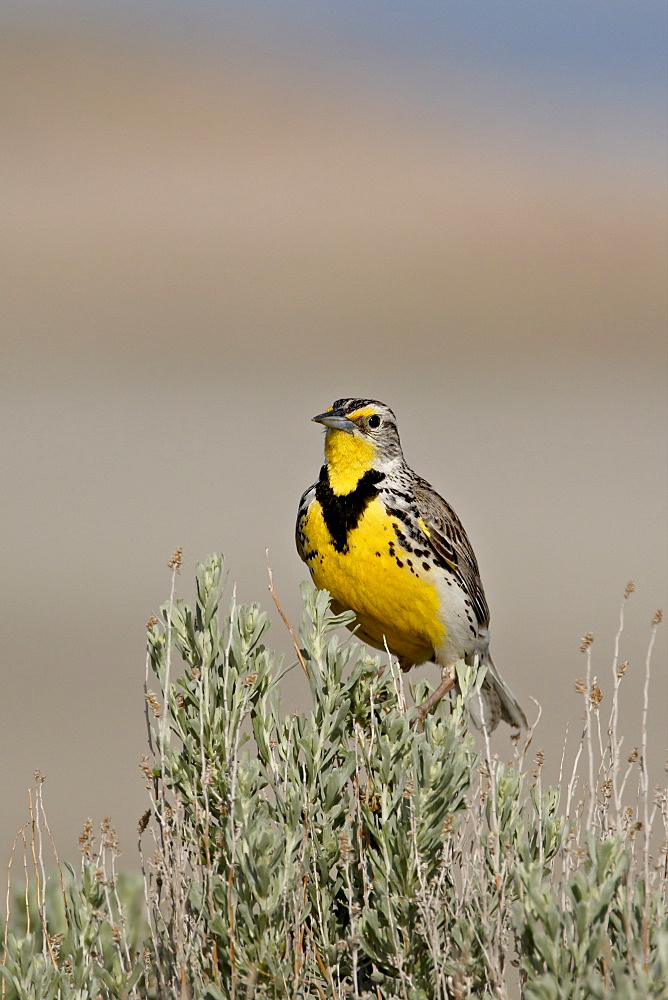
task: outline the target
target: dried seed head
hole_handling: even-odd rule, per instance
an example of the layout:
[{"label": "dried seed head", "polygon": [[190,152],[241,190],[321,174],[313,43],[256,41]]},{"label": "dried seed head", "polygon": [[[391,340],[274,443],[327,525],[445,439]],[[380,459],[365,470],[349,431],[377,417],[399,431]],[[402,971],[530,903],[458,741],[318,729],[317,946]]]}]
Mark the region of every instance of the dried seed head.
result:
[{"label": "dried seed head", "polygon": [[350,840],[345,831],[341,831],[338,836],[340,855],[343,860],[350,863],[354,860],[354,854]]},{"label": "dried seed head", "polygon": [[151,811],[149,808],[140,818],[138,825],[138,833],[141,835],[146,829],[150,820],[151,816]]},{"label": "dried seed head", "polygon": [[152,628],[158,624],[160,624],[158,620],[155,616],[151,616],[147,622],[146,624],[146,628],[148,629]]},{"label": "dried seed head", "polygon": [[595,679],[591,687],[590,698],[591,705],[594,710],[597,710],[603,699],[603,694]]},{"label": "dried seed head", "polygon": [[635,592],[635,585],[633,581],[629,581],[627,584],[624,595],[627,600],[631,593]]},{"label": "dried seed head", "polygon": [[157,698],[154,692],[148,691],[145,696],[145,700],[150,707],[153,713],[154,717],[159,718],[162,713],[161,707]]},{"label": "dried seed head", "polygon": [[167,564],[169,568],[173,570],[178,571],[182,564],[183,551],[182,547],[178,547],[175,551],[171,559]]},{"label": "dried seed head", "polygon": [[87,818],[81,833],[78,839],[81,853],[90,861],[94,855],[95,839],[93,832],[93,822],[91,818]]},{"label": "dried seed head", "polygon": [[256,671],[247,675],[244,679],[244,686],[252,686],[255,682],[258,675]]},{"label": "dried seed head", "polygon": [[659,608],[655,613],[652,622],[652,627],[657,627],[662,622],[663,618],[663,611]]},{"label": "dried seed head", "polygon": [[57,958],[64,939],[64,933],[57,933],[49,936],[50,945],[55,957]]},{"label": "dried seed head", "polygon": [[587,691],[587,685],[585,681],[581,679],[575,679],[574,685],[576,692],[580,694],[585,694]]},{"label": "dried seed head", "polygon": [[201,673],[200,668],[194,665],[191,669],[191,677],[195,680],[199,680]]},{"label": "dried seed head", "polygon": [[591,646],[594,640],[594,636],[590,633],[586,633],[583,637],[581,641],[580,648],[581,652],[586,652]]},{"label": "dried seed head", "polygon": [[618,664],[617,670],[617,674],[620,678],[622,676],[626,673],[628,666],[628,660],[625,660]]},{"label": "dried seed head", "polygon": [[629,754],[627,759],[629,763],[633,763],[638,761],[639,755],[638,748],[634,748],[630,754]]},{"label": "dried seed head", "polygon": [[105,817],[100,825],[102,836],[101,842],[104,847],[110,849],[113,853],[117,855],[121,853],[117,835],[115,828],[111,824],[111,817]]}]

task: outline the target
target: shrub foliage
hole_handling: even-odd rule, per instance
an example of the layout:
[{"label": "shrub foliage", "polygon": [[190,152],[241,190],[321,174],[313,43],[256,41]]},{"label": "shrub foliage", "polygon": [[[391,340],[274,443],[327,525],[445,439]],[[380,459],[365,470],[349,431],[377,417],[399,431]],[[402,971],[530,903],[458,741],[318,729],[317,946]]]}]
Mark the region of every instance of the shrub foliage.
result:
[{"label": "shrub foliage", "polygon": [[[562,804],[559,787],[543,788],[540,750],[526,773],[528,748],[516,745],[510,762],[500,763],[484,738],[480,752],[467,726],[466,704],[483,678],[461,663],[458,698],[417,730],[396,665],[337,633],[347,616],[331,616],[326,593],[306,587],[296,666],[307,674],[313,709],[286,717],[279,706],[283,665],[263,643],[268,619],[256,604],[223,610],[223,560],[212,556],[196,570],[196,607],[172,597],[148,628],[149,663],[156,692],[146,689],[150,752],[143,764],[151,805],[140,823],[146,924],[138,914],[138,890],[121,887],[113,869],[114,846],[107,827],[98,849],[84,843],[82,870],[48,891],[36,859],[32,917],[17,901],[7,928],[1,972],[4,998],[96,997],[207,998],[402,998],[406,1000],[520,996],[528,1000],[668,997],[668,925],[665,914],[665,854],[650,855],[651,821],[666,815],[666,794],[648,790],[643,752],[621,764],[616,726],[617,693],[624,671],[616,670],[613,711],[605,740],[599,720],[600,690],[590,677],[590,644],[583,643],[588,674],[582,685],[586,725]],[[427,696],[423,681],[412,688],[414,702]],[[628,795],[633,768],[639,777],[632,798]]]}]

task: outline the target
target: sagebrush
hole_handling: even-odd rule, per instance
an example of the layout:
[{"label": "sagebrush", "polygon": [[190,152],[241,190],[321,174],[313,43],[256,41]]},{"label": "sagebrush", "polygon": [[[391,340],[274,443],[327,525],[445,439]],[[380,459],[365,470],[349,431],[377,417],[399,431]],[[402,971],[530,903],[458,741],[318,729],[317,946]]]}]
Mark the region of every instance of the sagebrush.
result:
[{"label": "sagebrush", "polygon": [[[197,568],[195,608],[173,596],[179,557],[173,563],[172,596],[149,625],[146,703],[150,749],[143,765],[150,801],[140,826],[144,888],[122,884],[114,871],[114,835],[107,823],[96,848],[90,828],[82,840],[82,870],[48,886],[43,864],[41,784],[22,843],[34,857],[33,880],[11,904],[0,974],[5,998],[272,998],[523,998],[529,1000],[668,997],[668,922],[666,918],[666,793],[648,788],[645,743],[623,760],[617,730],[618,696],[627,666],[614,663],[610,720],[602,724],[600,688],[591,679],[591,641],[585,637],[586,677],[579,684],[585,709],[583,733],[572,769],[558,787],[542,787],[542,753],[516,743],[511,763],[502,763],[468,731],[466,706],[483,677],[462,663],[457,671],[461,696],[416,729],[397,665],[338,634],[347,617],[330,615],[327,594],[304,587],[305,617],[299,635],[296,664],[287,667],[263,644],[268,620],[258,605],[221,607],[224,580],[223,559],[213,556]],[[306,671],[313,709],[285,716],[280,708],[280,682],[286,668]],[[412,702],[422,702],[429,686],[421,682],[412,687]]]}]

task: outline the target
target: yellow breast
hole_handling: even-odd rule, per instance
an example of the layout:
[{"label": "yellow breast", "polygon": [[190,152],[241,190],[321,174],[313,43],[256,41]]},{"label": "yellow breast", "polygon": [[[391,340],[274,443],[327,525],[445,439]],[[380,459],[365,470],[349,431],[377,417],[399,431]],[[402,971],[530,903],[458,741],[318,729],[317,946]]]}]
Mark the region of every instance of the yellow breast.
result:
[{"label": "yellow breast", "polygon": [[380,500],[376,498],[369,502],[358,522],[348,535],[347,551],[337,551],[324,520],[320,503],[314,499],[301,525],[305,540],[306,558],[315,585],[321,589],[327,589],[338,604],[356,612],[360,626],[359,637],[380,649],[386,643],[392,653],[412,663],[419,663],[432,658],[436,647],[444,641],[446,630],[439,616],[439,595],[433,569],[425,569],[423,563],[399,544],[392,522]]}]

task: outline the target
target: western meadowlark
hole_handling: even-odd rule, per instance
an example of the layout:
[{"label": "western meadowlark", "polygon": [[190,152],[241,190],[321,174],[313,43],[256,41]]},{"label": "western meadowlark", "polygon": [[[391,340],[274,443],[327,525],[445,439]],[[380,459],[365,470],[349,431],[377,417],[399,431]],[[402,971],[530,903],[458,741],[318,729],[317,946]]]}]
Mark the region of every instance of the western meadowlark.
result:
[{"label": "western meadowlark", "polygon": [[489,613],[473,549],[454,510],[430,485],[411,470],[404,460],[394,412],[380,401],[355,398],[337,399],[329,410],[312,418],[326,427],[325,458],[318,481],[301,497],[296,528],[297,549],[308,567],[316,587],[330,591],[334,611],[354,610],[356,634],[367,643],[396,655],[403,670],[432,659],[442,668],[441,685],[417,711],[421,723],[429,709],[455,684],[453,665],[462,658],[471,663],[477,655],[487,668],[479,698],[473,697],[468,706],[475,726],[492,731],[501,719],[516,728],[527,727],[527,717],[496,669],[489,653]]}]

